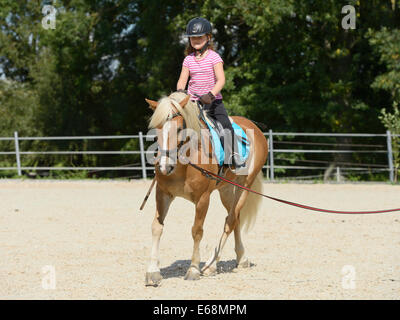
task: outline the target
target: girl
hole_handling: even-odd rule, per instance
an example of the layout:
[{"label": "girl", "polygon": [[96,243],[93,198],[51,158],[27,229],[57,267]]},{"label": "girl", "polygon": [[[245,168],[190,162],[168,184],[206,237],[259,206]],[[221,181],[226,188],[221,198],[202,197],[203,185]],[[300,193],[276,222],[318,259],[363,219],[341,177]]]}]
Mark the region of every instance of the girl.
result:
[{"label": "girl", "polygon": [[211,38],[212,28],[210,22],[206,19],[197,17],[189,21],[186,30],[186,34],[189,38],[189,42],[185,52],[186,56],[183,62],[182,70],[177,85],[177,91],[184,91],[189,77],[188,94],[191,95],[192,100],[199,100],[203,105],[203,109],[207,111],[207,114],[220,122],[224,129],[229,129],[231,133],[230,139],[226,139],[223,144],[226,156],[224,162],[237,167],[239,160],[238,155],[232,152],[233,149],[234,131],[223,103],[222,96],[220,92],[224,86],[225,82],[225,77],[223,67],[223,61],[219,55],[215,52]]}]

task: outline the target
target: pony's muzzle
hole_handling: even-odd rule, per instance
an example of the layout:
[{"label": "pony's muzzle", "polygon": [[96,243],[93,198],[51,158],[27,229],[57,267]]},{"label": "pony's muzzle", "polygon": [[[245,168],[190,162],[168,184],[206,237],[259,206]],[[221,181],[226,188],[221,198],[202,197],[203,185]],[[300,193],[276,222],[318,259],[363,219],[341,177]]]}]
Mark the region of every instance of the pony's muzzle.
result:
[{"label": "pony's muzzle", "polygon": [[175,169],[175,165],[167,164],[163,165],[160,165],[158,168],[160,172],[164,175],[168,175],[167,176],[171,174],[174,170]]},{"label": "pony's muzzle", "polygon": [[176,164],[177,163],[173,162],[170,158],[165,157],[165,158],[155,164],[156,170],[159,170],[160,173],[164,175],[169,175],[174,171]]}]

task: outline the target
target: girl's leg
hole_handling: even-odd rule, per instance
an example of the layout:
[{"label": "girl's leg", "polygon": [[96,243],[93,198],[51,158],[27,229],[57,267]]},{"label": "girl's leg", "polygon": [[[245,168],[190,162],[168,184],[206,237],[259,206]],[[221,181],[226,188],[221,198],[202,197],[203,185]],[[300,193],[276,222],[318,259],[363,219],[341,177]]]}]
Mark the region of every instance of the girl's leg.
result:
[{"label": "girl's leg", "polygon": [[[223,138],[223,144],[225,152],[225,163],[231,164],[230,160],[232,153],[233,155],[234,147],[234,141],[235,133],[226,110],[222,101],[223,100],[216,100],[214,103],[214,115],[216,119],[220,122],[223,128],[229,130],[230,134],[228,133],[227,132]],[[233,161],[235,160],[234,158]]]}]

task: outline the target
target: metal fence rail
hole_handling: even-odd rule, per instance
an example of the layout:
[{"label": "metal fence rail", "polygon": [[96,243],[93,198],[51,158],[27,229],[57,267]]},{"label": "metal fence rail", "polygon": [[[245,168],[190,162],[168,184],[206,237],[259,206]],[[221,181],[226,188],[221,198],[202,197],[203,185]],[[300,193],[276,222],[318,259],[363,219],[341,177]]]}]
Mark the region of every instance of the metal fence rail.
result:
[{"label": "metal fence rail", "polygon": [[[385,134],[381,134],[335,133],[296,133],[274,132],[270,129],[269,132],[263,134],[268,137],[268,140],[270,152],[269,153],[269,165],[263,167],[268,170],[271,181],[275,179],[275,169],[319,169],[326,170],[328,167],[316,166],[281,166],[275,165],[275,155],[278,153],[295,153],[336,154],[343,153],[354,154],[352,153],[367,154],[376,153],[387,154],[387,165],[380,164],[368,165],[375,168],[366,172],[380,172],[385,171],[389,172],[389,178],[392,183],[394,180],[394,174],[395,170],[393,160],[392,142],[393,137],[399,137],[400,135],[393,135],[389,130]],[[382,137],[386,137],[386,150],[325,150],[315,149],[311,150],[307,149],[277,149],[274,145],[274,136],[286,136],[329,137],[359,137],[363,138]],[[306,143],[303,145],[341,145],[354,146],[354,144],[350,144]],[[345,169],[349,171],[360,171],[365,170],[365,168],[355,167],[346,167]],[[336,176],[339,181],[341,167],[336,167]],[[376,147],[378,145],[355,144],[357,146],[364,146],[362,147],[372,146]],[[309,177],[319,177],[324,175],[313,175]],[[321,163],[323,161],[311,161],[305,160],[309,162],[317,162]],[[357,164],[361,166],[367,166],[362,164]],[[284,142],[289,144],[292,142]],[[276,144],[281,142],[275,142]],[[376,167],[382,167],[380,169]],[[300,162],[304,160],[299,160]]]},{"label": "metal fence rail", "polygon": [[[153,135],[145,135],[141,132],[137,135],[97,136],[70,136],[48,137],[19,137],[18,132],[14,132],[14,137],[0,137],[0,141],[14,141],[15,151],[0,151],[0,155],[15,155],[16,163],[16,167],[0,167],[0,170],[16,170],[21,177],[23,170],[93,170],[97,171],[104,170],[124,170],[141,171],[143,179],[147,178],[147,171],[155,168],[146,164],[146,153],[154,153],[151,151],[146,151],[144,141],[156,137]],[[357,172],[363,172],[368,168],[367,172],[388,172],[390,181],[394,182],[394,177],[395,169],[393,161],[393,151],[392,149],[393,137],[399,137],[399,135],[394,135],[389,131],[384,134],[359,134],[351,133],[347,134],[339,133],[296,133],[274,132],[271,130],[263,134],[268,138],[269,148],[269,157],[268,162],[264,167],[270,180],[275,180],[276,169],[293,170],[326,170],[329,166],[317,165],[312,166],[298,165],[276,165],[276,160],[284,160],[284,158],[278,159],[275,155],[280,154],[300,153],[305,154],[325,154],[350,153],[369,154],[373,153],[380,154],[387,154],[387,163],[370,165],[357,163],[357,166],[345,166],[348,164],[339,162],[336,171],[337,177],[339,178],[341,170],[345,170]],[[90,167],[30,167],[21,165],[21,156],[34,154],[49,155],[111,155],[129,155],[140,154],[141,166]],[[125,151],[114,150],[108,151],[40,151],[24,151],[20,150],[20,141],[59,140],[93,140],[95,139],[139,139],[139,150]],[[386,138],[386,145],[350,144],[317,143],[286,141],[274,141],[274,137],[283,137],[281,136],[298,137],[296,136],[309,137],[357,137],[366,138],[377,137]],[[384,147],[386,149],[355,150],[317,149],[280,149],[275,146],[280,143],[307,146],[313,145],[320,146],[338,146],[379,147]],[[310,160],[297,160],[298,162],[319,163],[324,163],[328,164],[332,161]],[[307,177],[320,177],[324,175],[311,175]],[[304,178],[307,176],[300,176],[293,179]]]}]

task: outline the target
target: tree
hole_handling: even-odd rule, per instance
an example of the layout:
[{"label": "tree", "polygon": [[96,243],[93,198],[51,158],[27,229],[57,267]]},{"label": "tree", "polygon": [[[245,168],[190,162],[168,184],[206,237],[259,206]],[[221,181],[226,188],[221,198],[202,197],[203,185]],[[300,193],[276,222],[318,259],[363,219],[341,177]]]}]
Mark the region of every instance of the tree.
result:
[{"label": "tree", "polygon": [[[45,136],[78,135],[134,134],[147,129],[147,121],[151,114],[144,101],[145,97],[156,99],[175,90],[181,68],[186,40],[183,36],[187,22],[194,17],[202,16],[212,21],[217,49],[223,58],[227,82],[222,93],[225,104],[231,114],[243,115],[264,123],[276,131],[347,132],[379,132],[385,128],[378,118],[381,108],[391,106],[398,93],[398,60],[387,51],[396,40],[395,30],[400,28],[399,3],[390,0],[350,1],[319,0],[311,1],[277,0],[207,0],[203,2],[191,0],[178,1],[172,0],[63,0],[51,1],[57,10],[55,31],[41,26],[43,1],[21,0],[0,0],[0,79],[5,78],[11,86],[2,85],[7,97],[0,98],[0,113],[9,118],[15,110],[22,110],[27,114],[2,123],[2,134],[9,136],[16,130]],[[87,142],[83,147],[75,142],[53,141],[39,147],[46,150],[130,149],[133,142],[109,141]],[[37,157],[37,162],[43,164],[70,162],[76,165],[117,165],[119,160],[113,156],[99,157],[75,156],[71,159]],[[356,29],[344,30],[341,25],[343,5],[354,5],[357,14]],[[16,119],[23,124],[24,129],[16,128]]]},{"label": "tree", "polygon": [[400,29],[395,29],[391,30],[385,27],[384,27],[378,32],[369,31],[368,35],[370,43],[374,48],[379,57],[380,63],[384,65],[386,69],[383,73],[377,76],[371,86],[377,90],[384,90],[390,93],[391,98],[393,102],[393,113],[387,112],[387,108],[382,108],[380,117],[379,118],[387,129],[393,134],[392,139],[392,147],[394,159],[395,173],[395,182],[397,178],[400,167],[400,112],[398,107],[400,102]]}]

